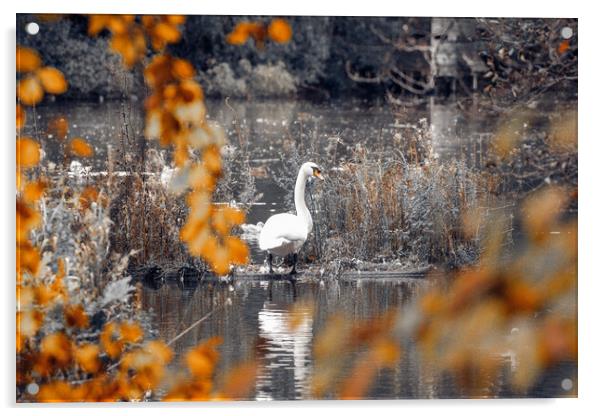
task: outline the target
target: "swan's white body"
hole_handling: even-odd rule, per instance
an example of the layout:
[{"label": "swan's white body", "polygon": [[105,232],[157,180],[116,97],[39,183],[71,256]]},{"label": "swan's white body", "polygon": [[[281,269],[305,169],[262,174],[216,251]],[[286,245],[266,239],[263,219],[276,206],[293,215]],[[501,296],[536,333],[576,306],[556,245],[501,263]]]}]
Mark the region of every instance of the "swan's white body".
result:
[{"label": "swan's white body", "polygon": [[259,243],[259,247],[263,250],[279,256],[284,256],[298,251],[307,239],[309,232],[305,223],[299,216],[286,213],[281,213],[270,217],[265,224],[260,234]]},{"label": "swan's white body", "polygon": [[321,178],[320,171],[317,165],[311,162],[305,162],[300,169],[297,178],[294,193],[296,215],[287,213],[276,214],[270,217],[266,222],[261,231],[259,238],[259,246],[261,250],[266,251],[271,254],[282,256],[298,252],[307,239],[308,236],[311,231],[313,224],[310,212],[305,203],[305,190],[306,182],[309,177],[314,176]]}]

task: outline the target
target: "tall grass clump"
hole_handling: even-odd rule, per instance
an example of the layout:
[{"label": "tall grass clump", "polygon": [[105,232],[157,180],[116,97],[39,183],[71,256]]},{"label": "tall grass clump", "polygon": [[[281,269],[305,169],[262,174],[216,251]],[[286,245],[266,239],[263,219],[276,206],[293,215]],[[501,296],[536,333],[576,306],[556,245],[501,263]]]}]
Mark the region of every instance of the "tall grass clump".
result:
[{"label": "tall grass clump", "polygon": [[320,234],[326,237],[323,246],[325,258],[331,260],[338,258],[354,258],[364,261],[389,261],[400,260],[405,263],[420,264],[448,262],[453,265],[463,264],[475,259],[478,241],[465,238],[461,233],[462,213],[472,209],[487,195],[481,177],[461,162],[442,164],[415,165],[399,159],[386,161],[370,160],[364,155],[360,162],[346,164],[342,168],[331,173],[320,198],[323,219],[319,224],[323,229]]},{"label": "tall grass clump", "polygon": [[184,198],[169,191],[168,186],[174,172],[157,151],[151,148],[148,152],[154,163],[147,163],[145,172],[133,172],[125,176],[113,178],[112,191],[114,196],[111,206],[111,219],[120,226],[114,229],[111,235],[111,244],[117,252],[124,253],[135,250],[130,263],[133,268],[150,265],[165,268],[178,267],[186,265],[199,270],[205,269],[202,262],[188,253],[179,236],[179,231],[188,211]]}]

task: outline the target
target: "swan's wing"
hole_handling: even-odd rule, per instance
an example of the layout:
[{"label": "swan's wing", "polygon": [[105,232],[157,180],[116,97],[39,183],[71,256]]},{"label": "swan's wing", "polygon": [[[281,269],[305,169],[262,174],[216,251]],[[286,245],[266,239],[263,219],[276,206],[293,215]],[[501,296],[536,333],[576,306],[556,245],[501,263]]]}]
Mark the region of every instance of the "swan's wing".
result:
[{"label": "swan's wing", "polygon": [[295,215],[283,213],[274,215],[267,220],[261,231],[259,239],[259,245],[262,250],[269,250],[293,242],[304,242],[307,238],[307,229],[302,220]]}]

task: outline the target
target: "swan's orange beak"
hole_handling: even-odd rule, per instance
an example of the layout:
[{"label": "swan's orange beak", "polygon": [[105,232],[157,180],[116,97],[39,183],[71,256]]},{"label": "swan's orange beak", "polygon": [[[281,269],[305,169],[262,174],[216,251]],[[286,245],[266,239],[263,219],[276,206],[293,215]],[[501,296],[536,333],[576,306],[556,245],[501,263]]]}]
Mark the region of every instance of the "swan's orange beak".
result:
[{"label": "swan's orange beak", "polygon": [[314,176],[320,179],[320,180],[324,180],[324,177],[322,175],[320,170],[318,169],[314,169],[313,172],[313,176]]}]

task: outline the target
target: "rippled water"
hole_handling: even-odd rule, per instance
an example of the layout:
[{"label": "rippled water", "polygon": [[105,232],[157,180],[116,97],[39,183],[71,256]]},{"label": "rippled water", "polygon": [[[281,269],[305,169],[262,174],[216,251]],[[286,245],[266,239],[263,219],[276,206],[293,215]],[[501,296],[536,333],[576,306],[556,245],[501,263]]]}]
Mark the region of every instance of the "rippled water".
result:
[{"label": "rippled water", "polygon": [[[221,349],[220,373],[253,356],[258,340],[263,354],[262,371],[256,381],[254,399],[261,400],[301,399],[310,397],[310,386],[313,367],[313,343],[317,333],[323,328],[328,317],[336,312],[341,313],[349,320],[365,319],[410,302],[424,284],[421,279],[412,279],[382,282],[374,281],[332,282],[246,281],[242,278],[232,284],[201,284],[186,288],[178,285],[165,285],[158,289],[143,288],[143,308],[156,314],[161,338],[169,340],[211,311],[215,311],[209,318],[177,341],[174,345],[177,355],[211,336],[220,335],[224,340]],[[396,368],[383,370],[378,375],[370,396],[374,398],[428,397],[451,394],[450,386],[443,383],[432,383],[425,379],[429,375],[413,360],[401,360]],[[315,304],[315,314],[290,309],[293,304],[301,300]],[[302,314],[294,319],[299,323],[293,330],[289,324],[293,313]]]},{"label": "rippled water", "polygon": [[[397,308],[411,302],[427,283],[421,279],[394,279],[388,280],[370,279],[350,281],[261,281],[247,280],[243,277],[232,283],[204,283],[187,286],[167,283],[159,288],[143,287],[142,292],[142,307],[155,314],[160,337],[167,342],[201,318],[209,314],[208,318],[175,342],[176,360],[188,349],[213,336],[222,336],[223,342],[219,349],[221,355],[217,380],[235,365],[251,358],[259,351],[263,357],[261,363],[263,370],[257,378],[252,398],[259,400],[283,400],[311,398],[310,390],[314,367],[313,352],[314,341],[332,314],[339,313],[352,322],[376,316],[392,308]],[[436,398],[463,397],[449,377],[437,376],[433,366],[421,359],[413,340],[405,340],[403,354],[395,367],[379,370],[368,397],[376,399],[409,398]],[[483,389],[472,393],[470,397],[515,397],[509,386],[509,376],[516,364],[512,353],[497,357],[502,363],[503,372],[489,379]],[[557,377],[551,377],[552,382],[539,386],[533,394],[546,397],[558,395],[561,381],[574,375],[574,367],[559,367]],[[314,305],[314,314],[292,307],[295,302],[309,302]],[[293,330],[289,323],[293,320],[300,323]],[[347,347],[341,344],[341,352]]]}]

